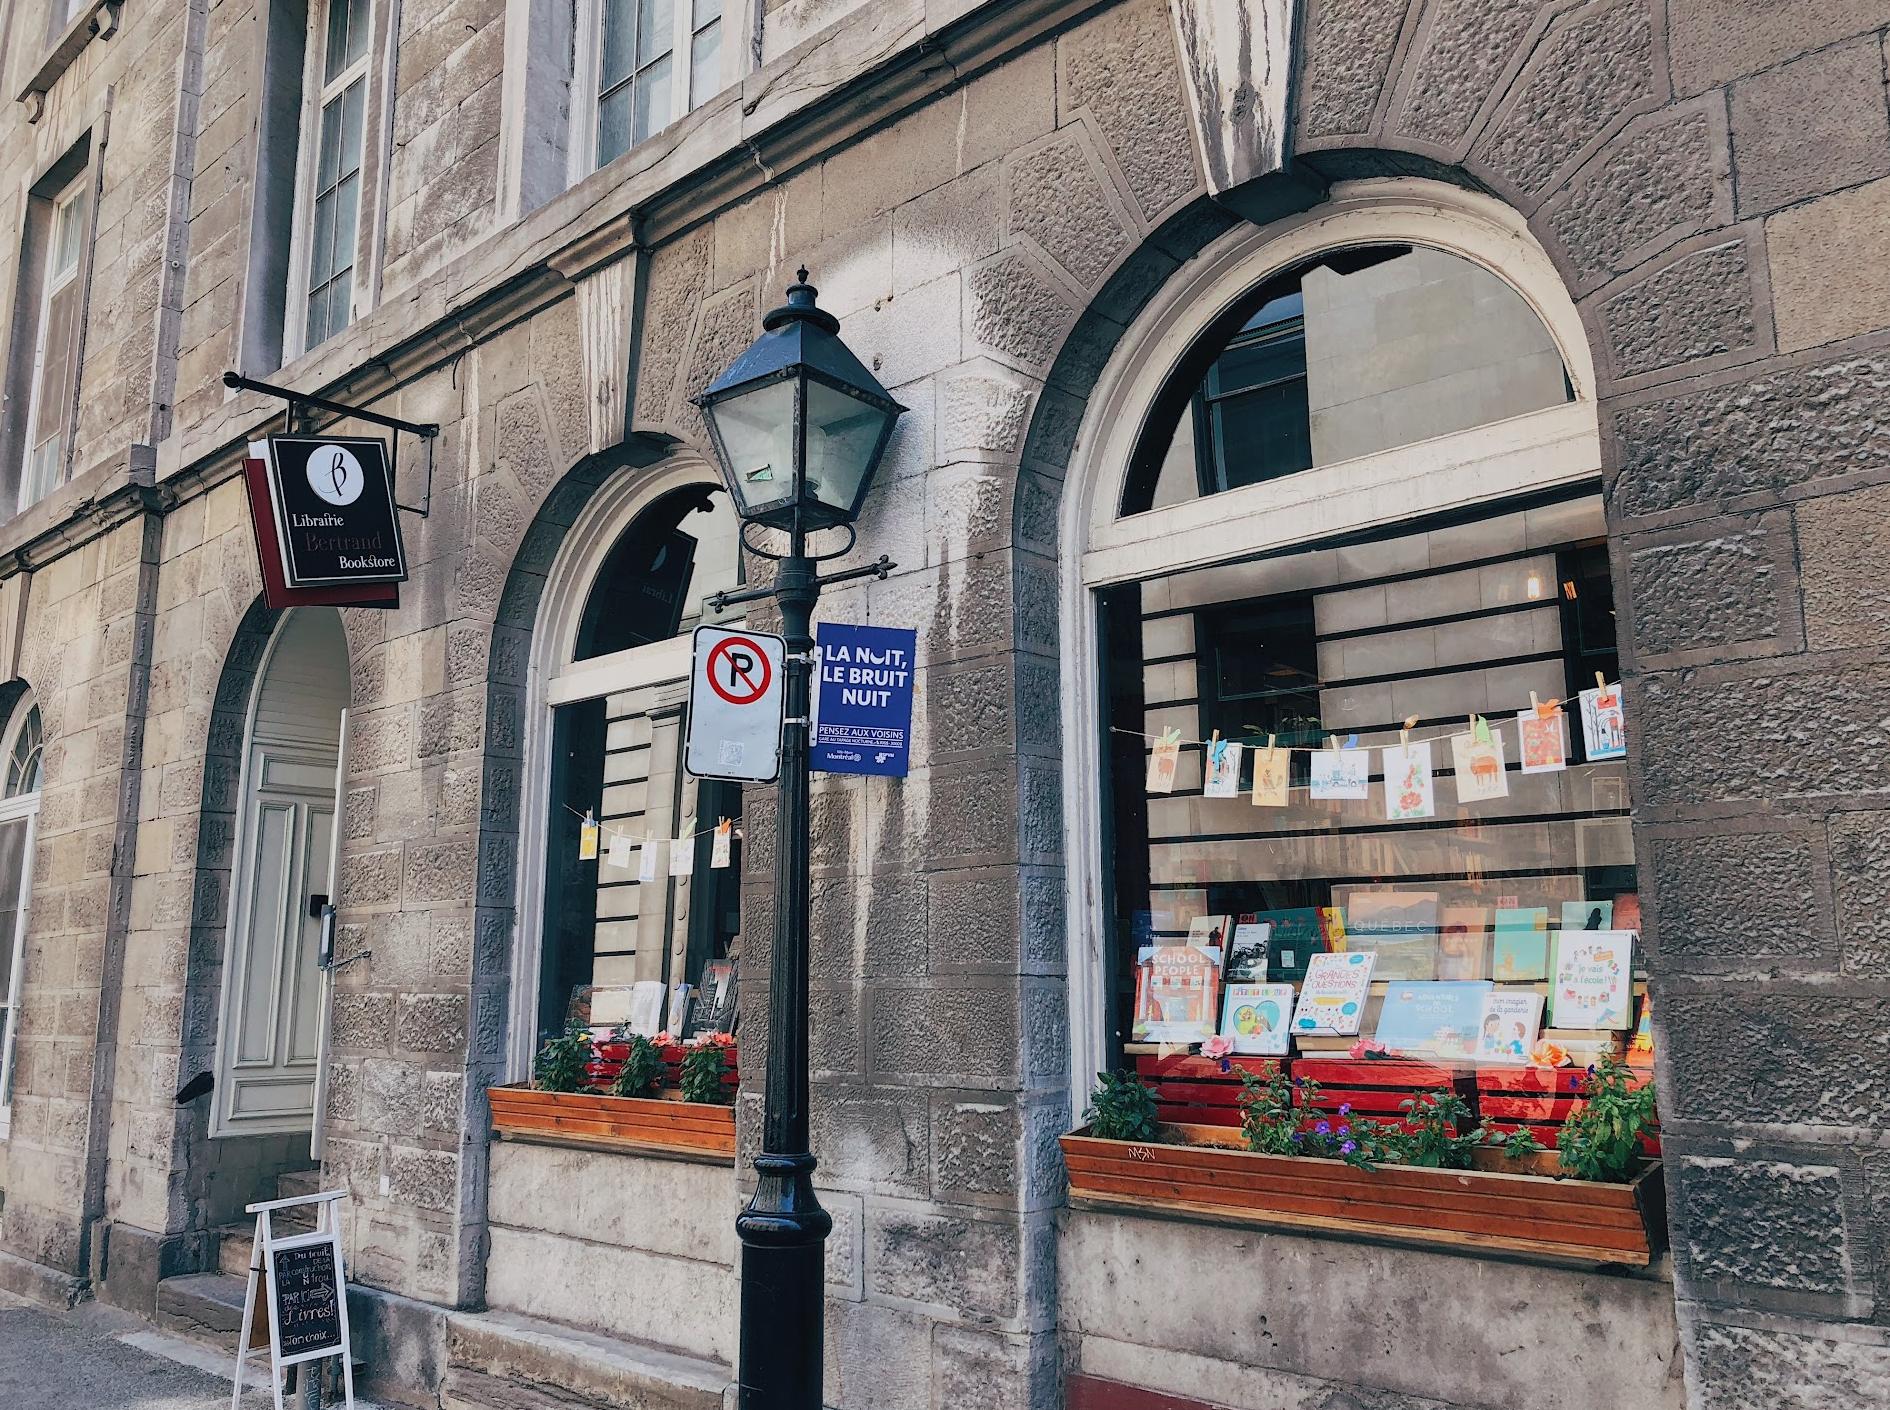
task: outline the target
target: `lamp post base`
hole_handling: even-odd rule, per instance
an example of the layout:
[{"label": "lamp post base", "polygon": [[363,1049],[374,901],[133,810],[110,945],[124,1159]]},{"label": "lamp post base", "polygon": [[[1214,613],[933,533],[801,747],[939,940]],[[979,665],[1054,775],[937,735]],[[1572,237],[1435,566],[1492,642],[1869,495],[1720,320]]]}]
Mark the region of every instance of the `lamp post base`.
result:
[{"label": "lamp post base", "polygon": [[768,1152],[755,1161],[762,1177],[753,1198],[737,1219],[737,1232],[742,1241],[739,1379],[739,1410],[821,1410],[823,1399],[824,1242],[832,1226],[831,1216],[819,1206],[810,1178],[815,1162],[809,1154],[780,1156]]}]

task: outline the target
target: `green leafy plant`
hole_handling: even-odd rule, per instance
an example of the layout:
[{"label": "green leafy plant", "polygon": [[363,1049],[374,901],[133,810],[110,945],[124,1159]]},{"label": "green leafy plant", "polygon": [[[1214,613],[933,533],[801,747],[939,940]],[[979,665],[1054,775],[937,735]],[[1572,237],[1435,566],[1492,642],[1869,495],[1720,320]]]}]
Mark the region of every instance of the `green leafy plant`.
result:
[{"label": "green leafy plant", "polygon": [[645,1097],[658,1085],[663,1073],[663,1064],[660,1052],[654,1043],[644,1035],[631,1033],[620,1035],[618,1041],[625,1043],[628,1049],[622,1065],[610,1088],[611,1094],[620,1097]]},{"label": "green leafy plant", "polygon": [[1547,1150],[1528,1128],[1519,1127],[1505,1137],[1496,1132],[1485,1130],[1484,1135],[1489,1144],[1500,1147],[1505,1157],[1512,1160],[1520,1160]]},{"label": "green leafy plant", "polygon": [[[1353,1116],[1349,1105],[1341,1105],[1335,1117],[1312,1112],[1320,1087],[1313,1080],[1291,1077],[1277,1064],[1272,1064],[1260,1075],[1242,1071],[1242,1130],[1249,1150],[1261,1154],[1320,1157],[1340,1160],[1366,1170],[1397,1157],[1387,1129],[1376,1122]],[[1293,1097],[1297,1090],[1303,1105],[1296,1106]]]},{"label": "green leafy plant", "polygon": [[688,1051],[681,1064],[680,1083],[684,1101],[706,1104],[727,1105],[733,1102],[733,1094],[723,1082],[727,1069],[726,1049],[722,1044],[703,1042]]},{"label": "green leafy plant", "polygon": [[1631,1179],[1641,1159],[1641,1139],[1654,1120],[1655,1096],[1652,1084],[1634,1086],[1635,1073],[1625,1064],[1611,1055],[1589,1069],[1583,1089],[1584,1105],[1567,1119],[1557,1139],[1562,1171],[1581,1180],[1623,1182]]},{"label": "green leafy plant", "polygon": [[1133,1073],[1124,1071],[1098,1073],[1096,1089],[1084,1117],[1091,1134],[1100,1139],[1150,1143],[1161,1139],[1154,1090]]},{"label": "green leafy plant", "polygon": [[550,1092],[576,1092],[584,1089],[588,1078],[587,1067],[593,1053],[588,1029],[573,1026],[562,1034],[547,1039],[537,1055],[534,1065],[534,1085],[538,1090]]},{"label": "green leafy plant", "polygon": [[[1244,1068],[1239,1071],[1242,1089],[1238,1102],[1242,1115],[1242,1131],[1249,1150],[1259,1154],[1299,1155],[1298,1129],[1302,1114],[1293,1104],[1295,1084],[1278,1063],[1269,1064],[1260,1074]],[[1301,1082],[1301,1088],[1310,1088],[1309,1097],[1317,1092],[1316,1084]]]},{"label": "green leafy plant", "polygon": [[1414,1166],[1444,1169],[1469,1169],[1473,1162],[1473,1153],[1483,1138],[1480,1131],[1466,1131],[1473,1114],[1468,1103],[1453,1091],[1439,1090],[1421,1094],[1399,1103],[1406,1116],[1406,1124],[1395,1142],[1404,1161]]}]

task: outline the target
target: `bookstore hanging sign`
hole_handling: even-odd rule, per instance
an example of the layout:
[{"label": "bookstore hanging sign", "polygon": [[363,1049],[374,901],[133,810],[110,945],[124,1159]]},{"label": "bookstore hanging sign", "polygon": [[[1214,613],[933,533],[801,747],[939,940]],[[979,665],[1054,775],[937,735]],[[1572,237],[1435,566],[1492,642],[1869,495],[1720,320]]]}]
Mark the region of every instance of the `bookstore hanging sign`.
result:
[{"label": "bookstore hanging sign", "polygon": [[408,577],[394,494],[392,467],[387,442],[377,438],[278,434],[269,438],[268,485],[285,586],[291,589],[349,587],[402,582]]}]

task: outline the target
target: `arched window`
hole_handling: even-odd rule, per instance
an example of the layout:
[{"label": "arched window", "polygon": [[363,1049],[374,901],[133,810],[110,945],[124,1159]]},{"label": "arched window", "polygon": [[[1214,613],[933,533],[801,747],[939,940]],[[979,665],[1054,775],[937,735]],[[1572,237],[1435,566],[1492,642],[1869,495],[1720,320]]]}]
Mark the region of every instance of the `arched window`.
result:
[{"label": "arched window", "polygon": [[0,799],[0,1139],[9,1131],[15,1044],[22,979],[22,957],[28,921],[32,863],[38,811],[43,739],[39,709],[29,692],[17,700],[0,741],[0,753],[6,760],[4,792]]},{"label": "arched window", "polygon": [[[738,913],[740,787],[689,778],[682,770],[690,634],[699,623],[717,620],[704,599],[740,583],[738,519],[710,469],[681,461],[657,471],[630,471],[604,487],[569,537],[545,595],[535,646],[541,694],[533,703],[532,775],[540,781],[543,827],[526,829],[515,1063],[521,1074],[538,1037],[578,1022],[710,1030],[731,1023]],[[727,852],[716,847],[715,828],[726,820]],[[533,834],[545,840],[542,858],[530,844]]]},{"label": "arched window", "polygon": [[1388,243],[1324,251],[1262,281],[1213,321],[1189,351],[1151,410],[1149,427],[1132,460],[1122,511],[1132,513],[1466,431],[1573,399],[1560,353],[1544,325],[1520,295],[1497,274],[1462,256],[1418,244]]},{"label": "arched window", "polygon": [[[1224,236],[1185,283],[1153,301],[1098,384],[1080,444],[1094,447],[1066,532],[1068,620],[1094,623],[1102,660],[1068,691],[1066,780],[1077,853],[1069,896],[1091,964],[1071,967],[1077,1071],[1092,1072],[1223,1032],[1251,1054],[1335,1055],[1361,1039],[1436,1060],[1516,1062],[1547,1027],[1582,1060],[1627,1046],[1644,1008],[1637,941],[1583,939],[1637,931],[1639,911],[1590,365],[1579,320],[1554,270],[1512,213],[1485,199],[1420,183],[1360,183],[1302,219]],[[1372,971],[1338,1031],[1295,1028],[1294,1016],[1331,954]],[[1578,955],[1606,949],[1620,962],[1617,985],[1575,1000],[1551,983]]]}]

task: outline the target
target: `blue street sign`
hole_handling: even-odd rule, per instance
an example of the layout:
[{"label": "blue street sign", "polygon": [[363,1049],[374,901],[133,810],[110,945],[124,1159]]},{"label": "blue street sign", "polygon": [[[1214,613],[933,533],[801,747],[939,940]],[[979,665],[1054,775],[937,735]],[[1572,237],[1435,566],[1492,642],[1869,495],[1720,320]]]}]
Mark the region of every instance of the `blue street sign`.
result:
[{"label": "blue street sign", "polygon": [[822,623],[817,632],[820,666],[811,768],[833,773],[903,776],[908,772],[916,634],[913,630]]}]

